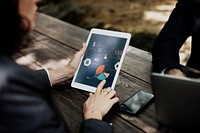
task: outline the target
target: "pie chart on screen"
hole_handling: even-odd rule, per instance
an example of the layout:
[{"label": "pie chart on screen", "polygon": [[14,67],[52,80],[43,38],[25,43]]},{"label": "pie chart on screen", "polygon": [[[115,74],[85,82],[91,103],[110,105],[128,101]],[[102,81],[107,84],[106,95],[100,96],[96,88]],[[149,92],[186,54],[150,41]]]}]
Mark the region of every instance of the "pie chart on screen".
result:
[{"label": "pie chart on screen", "polygon": [[96,70],[96,75],[97,79],[102,80],[104,80],[109,77],[110,73],[110,68],[108,66],[104,65],[100,65]]}]

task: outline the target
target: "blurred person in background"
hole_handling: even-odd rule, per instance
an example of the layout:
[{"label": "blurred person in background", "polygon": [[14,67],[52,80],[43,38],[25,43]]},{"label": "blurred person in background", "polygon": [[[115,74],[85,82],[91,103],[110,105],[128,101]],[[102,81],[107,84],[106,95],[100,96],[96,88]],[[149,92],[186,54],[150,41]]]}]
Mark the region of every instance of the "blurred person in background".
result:
[{"label": "blurred person in background", "polygon": [[156,39],[152,50],[153,64],[153,71],[156,72],[163,72],[167,74],[170,74],[180,76],[185,76],[182,70],[182,66],[180,63],[179,55],[179,51],[182,46],[188,37],[192,36],[191,54],[186,66],[198,70],[200,70],[200,63],[198,58],[200,57],[200,0],[178,0],[178,1],[168,20]]},{"label": "blurred person in background", "polygon": [[[42,70],[34,71],[24,66],[18,65],[12,57],[15,53],[19,51],[24,47],[31,43],[29,40],[29,34],[35,26],[35,20],[38,0],[2,0],[0,6],[0,14],[1,22],[0,20],[1,31],[0,38],[1,42],[0,49],[0,117],[0,133],[30,133],[34,132],[43,133],[65,133],[69,132],[68,128],[62,116],[54,103],[50,91],[50,86],[69,79],[73,77],[81,58],[85,51],[85,44],[82,49],[76,53],[69,63],[65,67],[52,70]],[[81,126],[80,132],[88,133],[92,132],[99,133],[108,133],[112,132],[112,126],[108,123],[101,120],[104,116],[119,99],[115,96],[116,92],[110,88],[107,88],[107,92],[101,91],[106,81],[102,81],[98,86],[95,93],[91,93],[90,96],[84,104],[84,120]]]}]

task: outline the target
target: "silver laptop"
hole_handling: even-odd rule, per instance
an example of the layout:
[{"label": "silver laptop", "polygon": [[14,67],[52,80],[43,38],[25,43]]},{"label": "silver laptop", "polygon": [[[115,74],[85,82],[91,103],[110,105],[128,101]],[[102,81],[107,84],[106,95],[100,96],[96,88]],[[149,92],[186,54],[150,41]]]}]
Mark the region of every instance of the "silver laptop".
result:
[{"label": "silver laptop", "polygon": [[199,126],[200,122],[200,79],[197,79],[180,77],[169,75],[157,73],[152,73],[151,76],[152,86],[153,92],[155,96],[155,104],[157,120],[162,124],[174,127],[194,127]]}]

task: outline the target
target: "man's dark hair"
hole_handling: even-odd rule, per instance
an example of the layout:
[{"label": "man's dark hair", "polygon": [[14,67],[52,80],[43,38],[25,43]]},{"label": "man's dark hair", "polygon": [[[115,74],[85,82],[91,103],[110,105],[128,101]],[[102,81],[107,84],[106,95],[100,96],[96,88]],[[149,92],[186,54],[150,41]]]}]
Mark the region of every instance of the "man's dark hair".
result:
[{"label": "man's dark hair", "polygon": [[29,25],[30,24],[28,20],[27,19],[20,16],[19,9],[19,0],[2,0],[0,6],[0,54],[2,54],[10,56],[17,52],[23,47],[25,46],[25,41],[28,35],[29,29],[26,25],[28,24],[24,24],[24,21],[27,21]]}]

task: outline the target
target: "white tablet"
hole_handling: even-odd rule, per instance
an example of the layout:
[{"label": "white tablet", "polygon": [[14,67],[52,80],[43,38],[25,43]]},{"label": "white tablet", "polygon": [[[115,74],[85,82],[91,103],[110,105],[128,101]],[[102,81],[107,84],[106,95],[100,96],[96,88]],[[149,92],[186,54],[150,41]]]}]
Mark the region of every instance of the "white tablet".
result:
[{"label": "white tablet", "polygon": [[132,34],[128,33],[114,31],[99,29],[95,28],[91,30],[86,43],[87,48],[85,53],[81,61],[72,81],[71,86],[75,88],[80,89],[91,92],[95,92],[96,88],[98,85],[102,80],[106,80],[106,83],[103,88],[110,87],[114,89],[122,64],[125,54],[125,53],[130,41],[131,35]]}]

